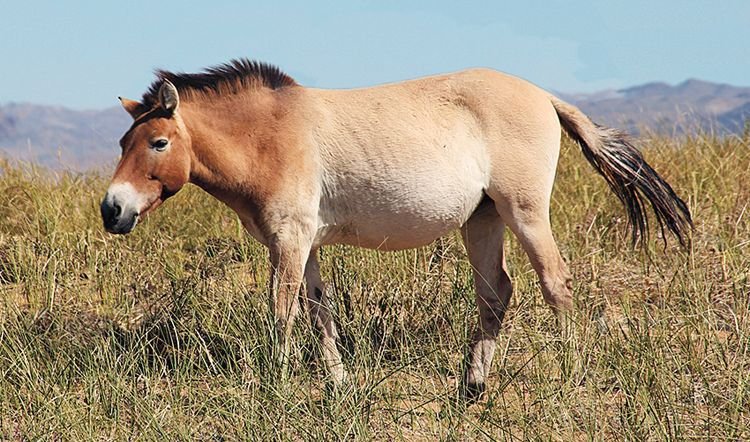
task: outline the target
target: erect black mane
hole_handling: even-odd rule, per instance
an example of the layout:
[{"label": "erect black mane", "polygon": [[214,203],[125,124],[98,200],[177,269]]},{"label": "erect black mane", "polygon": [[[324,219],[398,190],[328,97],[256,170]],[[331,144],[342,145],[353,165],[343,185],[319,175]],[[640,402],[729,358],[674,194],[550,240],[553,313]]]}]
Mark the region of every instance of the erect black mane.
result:
[{"label": "erect black mane", "polygon": [[150,108],[157,104],[159,100],[158,96],[159,90],[164,80],[169,80],[179,90],[181,98],[189,99],[197,95],[216,95],[237,93],[248,88],[261,86],[273,89],[297,85],[294,79],[273,65],[244,58],[231,60],[227,63],[207,68],[199,73],[177,73],[158,69],[155,73],[157,77],[143,96],[142,103]]}]

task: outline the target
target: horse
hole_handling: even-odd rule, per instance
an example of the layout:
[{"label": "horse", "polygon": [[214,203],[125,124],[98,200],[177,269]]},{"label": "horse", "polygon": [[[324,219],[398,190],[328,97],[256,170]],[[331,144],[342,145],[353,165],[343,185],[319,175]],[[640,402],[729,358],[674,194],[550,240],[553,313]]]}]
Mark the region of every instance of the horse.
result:
[{"label": "horse", "polygon": [[595,124],[577,108],[525,80],[490,69],[474,69],[365,88],[337,90],[304,87],[273,65],[239,58],[194,74],[160,70],[140,101],[119,98],[134,121],[120,141],[123,152],[99,209],[107,232],[126,235],[146,216],[188,183],[196,185],[235,211],[247,233],[268,248],[271,270],[270,295],[275,330],[274,353],[281,360],[288,359],[291,331],[303,297],[313,325],[320,331],[322,360],[334,387],[348,378],[337,345],[338,335],[320,273],[317,251],[324,245],[345,244],[380,250],[398,250],[423,246],[459,228],[473,272],[478,319],[466,355],[460,384],[466,398],[478,398],[484,391],[502,321],[513,292],[502,246],[506,226],[514,233],[538,275],[544,300],[558,316],[568,314],[573,306],[571,276],[559,252],[550,224],[549,208],[563,130],[579,145],[583,154],[625,206],[634,243],[649,240],[649,204],[663,235],[667,229],[684,245],[693,223],[687,205],[647,162],[623,132]]}]

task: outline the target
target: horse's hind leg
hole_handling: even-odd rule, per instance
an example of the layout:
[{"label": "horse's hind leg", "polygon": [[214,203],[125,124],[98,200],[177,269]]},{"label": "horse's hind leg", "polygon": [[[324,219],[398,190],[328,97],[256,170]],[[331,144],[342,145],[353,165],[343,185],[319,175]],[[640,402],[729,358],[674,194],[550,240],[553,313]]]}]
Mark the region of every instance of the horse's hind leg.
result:
[{"label": "horse's hind leg", "polygon": [[518,239],[522,247],[527,254],[535,271],[539,278],[544,299],[559,317],[573,308],[572,285],[572,279],[567,267],[560,254],[552,234],[550,222],[548,205],[533,206],[527,205],[522,208],[516,208],[507,216],[502,216]]},{"label": "horse's hind leg", "polygon": [[465,398],[471,401],[477,400],[484,390],[486,378],[489,372],[502,320],[512,293],[511,282],[506,270],[503,249],[504,226],[492,202],[488,198],[472,215],[461,229],[462,236],[474,274],[476,297],[479,314],[478,325],[471,339],[469,351],[464,362],[465,368],[461,386],[461,391]]},{"label": "horse's hind leg", "polygon": [[526,209],[518,209],[507,220],[509,226],[518,239],[522,247],[529,257],[532,265],[539,277],[541,284],[542,293],[546,302],[557,315],[562,340],[560,358],[561,368],[565,377],[569,377],[579,371],[581,362],[575,349],[576,343],[574,324],[570,312],[573,308],[572,279],[568,269],[560,254],[553,237],[549,220],[548,207],[534,211]]}]

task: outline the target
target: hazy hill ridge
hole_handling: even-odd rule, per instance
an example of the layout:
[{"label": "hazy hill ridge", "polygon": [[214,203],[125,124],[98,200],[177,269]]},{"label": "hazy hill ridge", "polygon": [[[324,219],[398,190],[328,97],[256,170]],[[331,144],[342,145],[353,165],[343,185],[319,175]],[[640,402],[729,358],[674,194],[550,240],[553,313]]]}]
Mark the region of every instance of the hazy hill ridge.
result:
[{"label": "hazy hill ridge", "polygon": [[54,168],[65,167],[80,170],[102,165],[112,161],[119,155],[118,139],[130,125],[131,119],[119,106],[101,110],[73,110],[66,107],[11,103],[6,105],[0,105],[0,156],[29,160]]},{"label": "hazy hill ridge", "polygon": [[[750,87],[739,87],[691,79],[674,86],[658,82],[617,90],[610,90],[587,94],[575,94],[555,93],[562,98],[577,105],[597,122],[625,129],[636,135],[645,129],[668,134],[680,134],[697,127],[722,133],[738,133],[742,131],[745,119],[750,117]],[[57,106],[12,103],[0,106],[0,156],[30,160],[56,168],[64,167],[81,170],[106,164],[114,160],[119,153],[118,139],[129,126],[131,118],[117,106],[101,110],[73,110]]]},{"label": "hazy hill ridge", "polygon": [[674,86],[659,82],[649,83],[624,89],[603,91],[591,94],[559,94],[562,98],[575,104],[599,123],[622,128],[634,134],[647,130],[668,134],[679,134],[699,128],[725,134],[742,132],[746,118],[750,117],[750,87],[740,87],[703,81],[694,79],[690,79]]}]

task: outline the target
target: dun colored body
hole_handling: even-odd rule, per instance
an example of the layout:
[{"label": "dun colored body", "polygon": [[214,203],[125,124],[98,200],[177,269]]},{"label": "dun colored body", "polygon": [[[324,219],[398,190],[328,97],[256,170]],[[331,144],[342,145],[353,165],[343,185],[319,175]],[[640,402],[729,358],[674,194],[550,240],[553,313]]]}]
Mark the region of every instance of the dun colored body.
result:
[{"label": "dun colored body", "polygon": [[308,310],[322,337],[323,356],[333,381],[340,384],[346,376],[336,344],[337,332],[330,313],[316,255],[321,246],[340,243],[382,250],[394,250],[422,246],[453,230],[460,228],[474,272],[479,321],[473,336],[463,385],[467,394],[481,393],[490,366],[500,325],[512,291],[503,253],[503,237],[506,226],[515,234],[539,276],[544,298],[557,312],[572,308],[571,279],[554,241],[549,220],[549,204],[557,164],[562,126],[580,145],[589,162],[601,173],[627,208],[635,236],[647,233],[646,203],[650,203],[660,227],[671,230],[682,242],[691,217],[685,205],[618,132],[596,126],[574,107],[523,80],[491,70],[479,69],[357,90],[322,90],[302,87],[274,67],[242,59],[198,74],[176,74],[162,71],[141,102],[123,99],[123,105],[135,121],[121,141],[123,154],[101,208],[106,229],[114,233],[129,233],[139,219],[189,182],[199,186],[232,208],[252,236],[269,248],[272,271],[271,293],[282,358],[286,356],[292,324],[298,312],[298,292],[305,286]]}]

